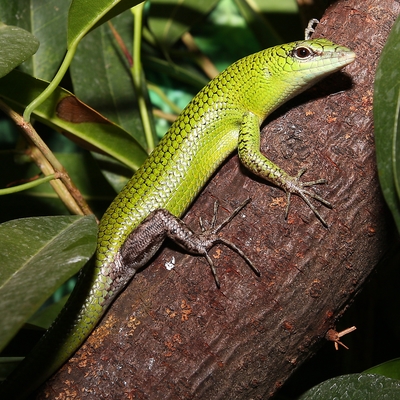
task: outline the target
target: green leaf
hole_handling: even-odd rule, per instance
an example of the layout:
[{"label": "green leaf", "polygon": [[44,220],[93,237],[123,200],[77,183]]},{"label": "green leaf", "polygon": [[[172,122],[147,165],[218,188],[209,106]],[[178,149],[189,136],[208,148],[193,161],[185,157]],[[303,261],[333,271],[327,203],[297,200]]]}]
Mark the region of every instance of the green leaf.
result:
[{"label": "green leaf", "polygon": [[[124,164],[135,170],[142,164],[147,157],[145,150],[125,131],[117,125],[103,119],[82,103],[76,103],[72,94],[64,89],[58,88],[33,112],[37,119],[57,130],[74,135],[110,155]],[[36,79],[17,71],[13,71],[0,80],[0,96],[4,98],[11,107],[21,111],[47,87],[47,82]],[[77,113],[70,113],[77,116],[84,114],[85,119],[81,122],[67,119],[68,111],[71,107],[77,107]],[[63,104],[63,113],[64,117],[60,119],[60,104]],[[90,119],[93,114],[93,123]],[[64,112],[64,107],[68,110]]]},{"label": "green leaf", "polygon": [[78,42],[91,30],[126,10],[142,2],[141,0],[73,0],[69,11],[68,22],[68,48],[70,48]]},{"label": "green leaf", "polygon": [[400,398],[400,381],[373,374],[363,374],[353,374],[336,377],[325,381],[309,390],[298,398],[301,400],[348,399],[354,400],[379,399],[396,399]]},{"label": "green leaf", "polygon": [[151,3],[149,19],[148,21],[150,29],[163,48],[168,48],[172,45],[186,32],[194,25],[202,20],[212,9],[218,2],[218,0],[204,0],[200,1],[196,0],[152,0]]},{"label": "green leaf", "polygon": [[80,41],[89,31],[110,18],[138,3],[134,0],[73,0],[69,11],[67,29],[67,48],[68,50],[62,63],[53,79],[43,92],[34,99],[26,108],[23,115],[25,121],[30,121],[32,112],[50,96],[56,89],[65,75],[69,67],[75,53],[77,47]]},{"label": "green leaf", "polygon": [[11,371],[15,369],[21,361],[22,361],[23,357],[1,357],[0,360],[0,377],[3,381],[11,372]]},{"label": "green leaf", "polygon": [[[70,69],[75,94],[83,101],[120,126],[129,133],[146,149],[146,144],[144,137],[143,127],[138,107],[136,94],[129,65],[117,44],[108,25],[104,24],[86,36],[79,45]],[[129,11],[117,17],[112,22],[128,49],[132,49],[132,15]]]},{"label": "green leaf", "polygon": [[67,295],[62,297],[59,301],[52,304],[48,306],[42,310],[42,309],[35,313],[33,317],[29,319],[29,323],[38,327],[41,327],[45,329],[48,329],[52,323],[56,318],[59,314],[66,303],[70,295]]},{"label": "green leaf", "polygon": [[15,26],[10,26],[0,22],[0,77],[4,76],[30,57],[36,52],[39,46],[38,40],[30,33],[25,30]]},{"label": "green leaf", "polygon": [[2,320],[0,331],[0,350],[4,347],[23,324],[59,286],[78,271],[90,258],[95,251],[96,243],[97,226],[93,216],[57,216],[55,217],[36,217],[10,221],[0,225],[0,255],[2,262],[2,267],[0,271],[0,313]]},{"label": "green leaf", "polygon": [[391,211],[397,226],[398,231],[400,232],[400,122],[400,60],[399,56],[400,50],[400,17],[398,17],[392,29],[382,53],[377,69],[374,90],[374,115],[375,137],[378,172],[382,191],[386,201]]},{"label": "green leaf", "polygon": [[389,378],[400,380],[400,358],[396,358],[373,367],[363,372],[365,374],[377,374],[385,376]]},{"label": "green leaf", "polygon": [[[258,7],[257,2],[252,2],[250,3],[245,0],[235,0],[236,5],[237,4],[238,8],[245,19],[249,27],[251,27],[254,32],[257,39],[262,45],[263,47],[267,48],[283,42],[283,41],[279,36],[272,26],[264,17],[262,13],[262,9]],[[269,7],[271,2],[264,2],[264,7]]]},{"label": "green leaf", "polygon": [[39,40],[40,44],[39,49],[35,55],[21,66],[20,70],[38,78],[49,80],[53,78],[65,54],[67,42],[67,23],[68,9],[72,0],[48,0],[44,1],[26,0],[0,0],[0,14],[3,21],[8,24],[18,26],[32,33]]}]

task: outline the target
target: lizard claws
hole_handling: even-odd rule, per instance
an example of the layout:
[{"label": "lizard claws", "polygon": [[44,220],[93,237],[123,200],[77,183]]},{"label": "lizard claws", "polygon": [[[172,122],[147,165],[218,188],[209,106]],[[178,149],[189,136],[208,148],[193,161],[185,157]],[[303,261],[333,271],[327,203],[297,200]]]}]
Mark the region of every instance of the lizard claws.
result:
[{"label": "lizard claws", "polygon": [[313,204],[310,202],[309,197],[313,198],[317,200],[329,208],[332,208],[332,204],[312,191],[306,190],[303,188],[319,184],[324,184],[327,182],[326,179],[319,179],[314,181],[304,182],[300,182],[300,178],[306,171],[305,167],[304,169],[300,169],[296,177],[291,177],[291,182],[289,188],[285,188],[287,197],[287,203],[285,211],[285,219],[287,219],[290,205],[291,197],[292,193],[296,194],[301,197],[304,201],[310,208],[316,216],[326,228],[328,228],[328,224],[320,214]]},{"label": "lizard claws", "polygon": [[[233,243],[216,235],[228,224],[232,221],[235,216],[252,200],[248,198],[233,211],[223,222],[216,226],[217,216],[219,206],[218,201],[215,201],[214,206],[214,211],[212,220],[209,229],[205,229],[203,222],[201,218],[199,219],[199,223],[203,234],[214,238],[212,242],[213,243],[211,247],[218,243],[223,244],[239,255],[250,267],[257,276],[260,276],[260,271],[255,267],[251,261],[245,254],[242,250]],[[213,261],[210,257],[207,252],[204,255],[207,261],[211,268],[217,287],[220,288],[220,284]]]}]

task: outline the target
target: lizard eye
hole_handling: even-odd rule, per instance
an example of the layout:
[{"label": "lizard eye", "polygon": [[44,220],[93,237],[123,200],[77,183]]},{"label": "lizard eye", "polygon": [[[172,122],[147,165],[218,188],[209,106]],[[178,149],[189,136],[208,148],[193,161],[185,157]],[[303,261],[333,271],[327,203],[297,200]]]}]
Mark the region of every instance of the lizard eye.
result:
[{"label": "lizard eye", "polygon": [[300,47],[296,49],[295,49],[293,53],[293,54],[296,58],[303,59],[309,58],[309,57],[313,55],[313,53],[309,48],[305,47]]}]

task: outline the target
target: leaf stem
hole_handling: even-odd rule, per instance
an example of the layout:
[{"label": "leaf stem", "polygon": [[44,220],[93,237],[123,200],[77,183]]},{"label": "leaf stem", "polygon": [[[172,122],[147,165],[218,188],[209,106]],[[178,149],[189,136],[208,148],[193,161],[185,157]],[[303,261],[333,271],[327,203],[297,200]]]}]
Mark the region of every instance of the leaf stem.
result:
[{"label": "leaf stem", "polygon": [[9,187],[2,189],[0,189],[0,195],[4,195],[11,194],[30,189],[39,185],[50,181],[54,179],[56,179],[56,174],[51,174],[41,178],[35,179],[29,182],[15,186]]},{"label": "leaf stem", "polygon": [[144,8],[145,2],[143,2],[130,9],[134,17],[134,26],[133,49],[133,65],[131,69],[131,72],[135,88],[138,98],[138,103],[148,149],[149,153],[154,149],[155,145],[150,120],[150,116],[146,104],[145,98],[143,94],[144,87],[143,89],[144,78],[141,61],[141,51],[142,29],[143,10]]},{"label": "leaf stem", "polygon": [[78,42],[72,46],[68,50],[62,63],[57,73],[53,79],[49,84],[46,89],[27,106],[23,114],[23,118],[25,122],[29,122],[32,112],[50,96],[58,86],[68,69],[70,65],[76,50]]}]

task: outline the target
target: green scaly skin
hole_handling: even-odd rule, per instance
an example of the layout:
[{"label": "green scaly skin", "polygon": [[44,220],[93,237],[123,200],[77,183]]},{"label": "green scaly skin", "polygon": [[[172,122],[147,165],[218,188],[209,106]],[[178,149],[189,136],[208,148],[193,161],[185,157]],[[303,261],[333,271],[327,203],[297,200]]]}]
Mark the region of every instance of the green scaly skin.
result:
[{"label": "green scaly skin", "polygon": [[270,48],[239,60],[225,70],[198,93],[185,109],[143,165],[114,200],[100,221],[96,262],[85,267],[67,305],[43,339],[0,389],[0,397],[11,399],[23,398],[38,386],[61,366],[80,346],[94,328],[110,304],[126,284],[129,279],[117,284],[113,270],[119,250],[128,236],[155,209],[165,209],[177,217],[182,216],[209,178],[226,158],[237,148],[242,163],[256,174],[274,183],[288,192],[298,193],[298,177],[291,177],[261,154],[259,148],[259,127],[266,117],[283,103],[306,89],[327,75],[337,71],[355,59],[355,54],[348,49],[324,39],[317,39],[291,43]]}]

